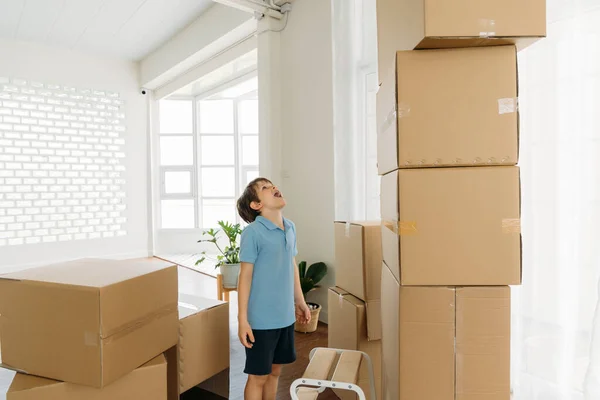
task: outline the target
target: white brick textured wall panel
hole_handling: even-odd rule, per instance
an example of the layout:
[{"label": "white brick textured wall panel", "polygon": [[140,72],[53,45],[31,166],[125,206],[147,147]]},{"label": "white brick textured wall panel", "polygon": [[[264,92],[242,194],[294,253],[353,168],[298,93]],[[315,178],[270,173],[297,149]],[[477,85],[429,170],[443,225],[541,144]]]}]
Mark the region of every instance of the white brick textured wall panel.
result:
[{"label": "white brick textured wall panel", "polygon": [[125,198],[124,159],[125,131],[123,105],[118,93],[76,88],[61,85],[0,77],[0,246],[30,244],[100,238],[126,235]]}]

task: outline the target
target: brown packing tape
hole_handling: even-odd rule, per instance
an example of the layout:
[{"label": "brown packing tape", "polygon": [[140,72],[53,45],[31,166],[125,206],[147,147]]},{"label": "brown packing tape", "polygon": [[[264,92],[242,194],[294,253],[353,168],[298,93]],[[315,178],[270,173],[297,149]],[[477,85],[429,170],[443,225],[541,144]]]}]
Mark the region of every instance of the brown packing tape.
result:
[{"label": "brown packing tape", "polygon": [[[418,234],[417,221],[391,221],[387,220],[383,222],[384,226],[389,229],[393,232],[400,236],[410,236]],[[505,218],[501,222],[503,233],[521,233],[521,223],[519,218]]]},{"label": "brown packing tape", "polygon": [[104,343],[109,343],[114,340],[118,339],[127,335],[153,320],[161,318],[173,313],[178,314],[178,307],[177,303],[173,303],[173,304],[165,306],[163,308],[130,322],[109,331],[105,335],[102,339]]},{"label": "brown packing tape", "polygon": [[414,235],[418,233],[416,221],[383,221],[384,225],[393,232],[400,236],[410,236]]},{"label": "brown packing tape", "polygon": [[521,221],[518,217],[514,219],[503,219],[502,222],[502,227],[503,233],[521,233]]}]

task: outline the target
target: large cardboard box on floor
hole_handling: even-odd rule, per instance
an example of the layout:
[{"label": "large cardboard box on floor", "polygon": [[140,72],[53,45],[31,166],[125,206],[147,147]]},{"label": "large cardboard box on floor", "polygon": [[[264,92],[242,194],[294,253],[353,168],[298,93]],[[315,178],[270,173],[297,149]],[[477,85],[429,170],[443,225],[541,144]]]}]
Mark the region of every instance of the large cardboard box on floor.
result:
[{"label": "large cardboard box on floor", "polygon": [[384,380],[384,400],[434,399],[439,400],[506,400],[510,398],[510,287],[402,287],[385,265],[382,274],[382,298],[387,299],[382,305],[383,338],[382,345]]},{"label": "large cardboard box on floor", "polygon": [[[369,355],[373,364],[374,370],[377,399],[381,399],[381,384],[382,368],[381,353],[381,340],[369,340],[367,329],[367,319],[372,318],[374,323],[381,326],[380,313],[377,313],[377,320],[371,315],[367,316],[366,306],[364,302],[340,288],[333,287],[328,290],[328,347],[332,348],[363,351]],[[372,400],[370,393],[370,381],[367,363],[363,360],[359,372],[358,383],[365,393],[368,399]],[[343,400],[357,400],[356,394],[343,390],[336,390],[336,395]]]},{"label": "large cardboard box on floor", "polygon": [[119,261],[94,259],[87,259],[20,271],[0,276],[0,332],[3,363],[12,368],[30,374],[98,388],[106,386],[162,353],[177,343],[178,335],[177,298],[177,268],[172,264],[154,259],[140,259]]},{"label": "large cardboard box on floor", "polygon": [[395,67],[391,74],[384,78],[377,95],[378,153],[378,170],[381,175],[399,168],[492,165],[516,165],[518,161],[518,140],[519,128],[517,103],[518,91],[516,50],[514,46],[497,46],[480,48],[431,50],[425,51],[403,51],[396,53]]},{"label": "large cardboard box on floor", "polygon": [[367,314],[377,314],[372,318],[367,318],[369,337],[373,341],[381,338],[381,329],[379,321],[381,292],[381,264],[382,260],[381,239],[381,221],[345,222],[338,221],[334,223],[335,241],[336,279],[336,285],[362,300],[366,302]]},{"label": "large cardboard box on floor", "polygon": [[16,374],[7,393],[6,400],[130,400],[134,399],[155,400],[167,400],[167,365],[164,355],[160,355],[116,381],[101,389],[92,387],[57,381],[20,373]]},{"label": "large cardboard box on floor", "polygon": [[[166,352],[167,356],[169,375],[169,400],[178,400],[180,394],[203,382],[229,368],[230,362],[229,304],[225,302],[179,293],[179,344]],[[227,381],[227,390],[230,383]]]},{"label": "large cardboard box on floor", "polygon": [[520,185],[519,168],[515,166],[407,169],[398,170],[383,176],[381,182],[381,201],[383,258],[397,280],[403,285],[415,286],[446,285],[457,286],[516,285],[521,283]]},{"label": "large cardboard box on floor", "polygon": [[546,0],[491,0],[487,1],[475,0],[377,0],[378,50],[380,79],[393,65],[394,51],[430,48],[451,48],[505,44],[515,44],[522,48],[546,36]]}]

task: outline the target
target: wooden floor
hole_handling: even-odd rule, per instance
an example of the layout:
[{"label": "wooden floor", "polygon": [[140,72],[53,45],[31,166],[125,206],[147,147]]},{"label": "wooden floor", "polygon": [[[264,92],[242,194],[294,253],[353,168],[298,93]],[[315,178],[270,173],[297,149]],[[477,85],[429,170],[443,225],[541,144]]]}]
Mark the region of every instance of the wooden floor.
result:
[{"label": "wooden floor", "polygon": [[[289,388],[293,380],[301,376],[308,363],[308,356],[311,349],[315,347],[327,347],[327,326],[320,323],[318,329],[315,333],[306,334],[296,333],[296,339],[297,361],[293,364],[284,368],[279,387],[277,400],[290,400]],[[246,381],[246,376],[243,372],[245,357],[244,349],[237,338],[237,298],[236,293],[232,291],[230,306],[230,333],[231,345],[230,380],[230,400],[243,400],[243,392]],[[201,295],[205,297],[216,298],[216,279],[189,269],[179,267],[179,288],[182,293]],[[14,375],[13,372],[0,368],[0,400],[5,399],[6,392]],[[190,400],[206,400],[219,399],[199,390],[194,390],[184,395],[181,399]],[[319,400],[326,400],[337,399],[333,392],[327,391],[320,395]]]}]

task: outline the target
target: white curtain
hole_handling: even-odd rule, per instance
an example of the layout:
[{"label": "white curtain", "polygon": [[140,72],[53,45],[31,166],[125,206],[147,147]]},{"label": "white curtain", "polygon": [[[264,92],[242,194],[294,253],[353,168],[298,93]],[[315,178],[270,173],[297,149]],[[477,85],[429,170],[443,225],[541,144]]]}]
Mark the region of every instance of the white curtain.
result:
[{"label": "white curtain", "polygon": [[340,220],[376,220],[380,218],[379,193],[379,178],[377,174],[376,147],[375,97],[378,85],[377,79],[376,12],[375,0],[332,0],[332,7],[334,98],[335,184],[335,219]]},{"label": "white curtain", "polygon": [[548,0],[548,37],[519,53],[521,133],[521,152],[523,255],[523,286],[513,288],[512,319],[512,383],[514,400],[559,400],[600,399],[600,309],[598,303],[600,267],[600,0]]},{"label": "white curtain", "polygon": [[[600,174],[600,0],[548,0],[548,37],[519,53],[521,133],[520,160],[522,185],[523,285],[513,287],[511,373],[513,400],[600,400]],[[375,48],[374,0],[334,0],[334,44],[336,172],[336,218],[364,218],[375,206],[364,187],[375,186],[370,195],[378,196],[378,181],[373,172],[367,144],[375,138],[368,121],[370,90],[360,90],[361,82],[372,67],[373,54],[365,51],[367,47]]]}]

